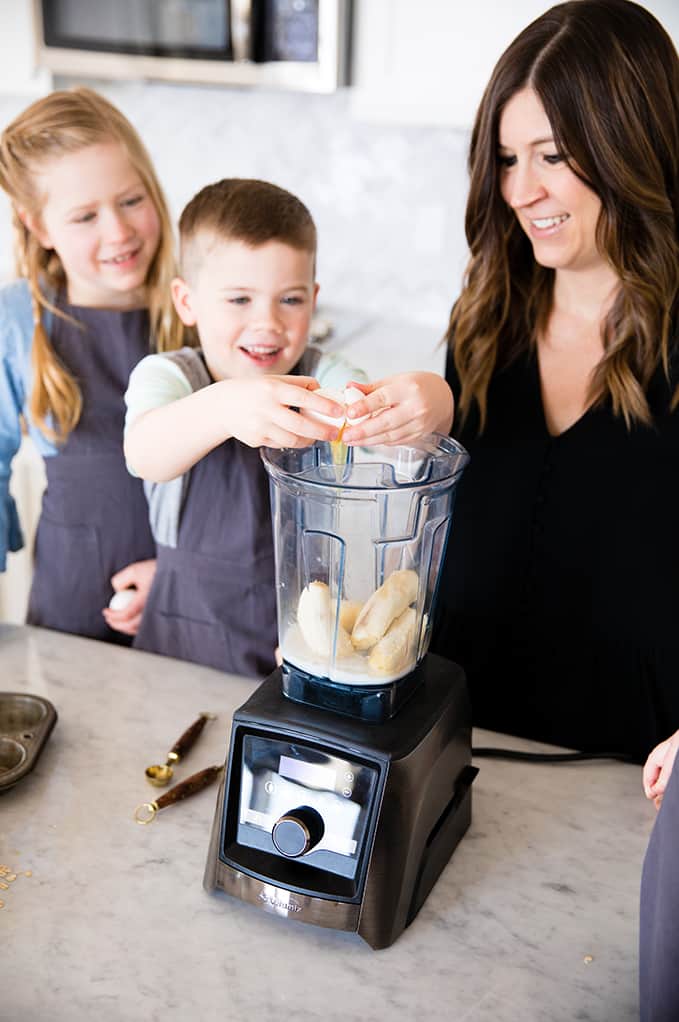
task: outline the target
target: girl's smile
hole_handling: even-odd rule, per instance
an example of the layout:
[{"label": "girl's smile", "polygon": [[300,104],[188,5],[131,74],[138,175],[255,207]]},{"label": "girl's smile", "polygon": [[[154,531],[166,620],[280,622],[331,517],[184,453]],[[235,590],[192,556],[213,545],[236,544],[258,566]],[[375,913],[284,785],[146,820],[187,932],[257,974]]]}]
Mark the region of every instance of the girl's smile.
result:
[{"label": "girl's smile", "polygon": [[117,255],[101,259],[102,263],[108,266],[112,266],[122,271],[129,270],[135,265],[137,258],[143,249],[143,245],[136,245],[135,247]]}]

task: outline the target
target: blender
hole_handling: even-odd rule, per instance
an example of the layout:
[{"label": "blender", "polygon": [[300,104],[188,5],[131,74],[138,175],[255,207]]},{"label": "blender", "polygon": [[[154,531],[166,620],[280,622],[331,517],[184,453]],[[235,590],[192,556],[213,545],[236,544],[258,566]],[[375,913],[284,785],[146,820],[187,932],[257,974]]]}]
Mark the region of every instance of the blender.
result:
[{"label": "blender", "polygon": [[471,765],[471,714],[463,670],[451,662],[427,653],[439,575],[452,518],[456,486],[469,456],[453,439],[433,434],[412,445],[351,448],[320,442],[304,449],[262,450],[262,459],[269,474],[275,546],[278,625],[282,664],[234,714],[227,767],[218,797],[204,880],[206,890],[220,889],[273,913],[328,927],[358,932],[374,949],[388,947],[416,915],[471,821],[471,785],[477,772]]}]

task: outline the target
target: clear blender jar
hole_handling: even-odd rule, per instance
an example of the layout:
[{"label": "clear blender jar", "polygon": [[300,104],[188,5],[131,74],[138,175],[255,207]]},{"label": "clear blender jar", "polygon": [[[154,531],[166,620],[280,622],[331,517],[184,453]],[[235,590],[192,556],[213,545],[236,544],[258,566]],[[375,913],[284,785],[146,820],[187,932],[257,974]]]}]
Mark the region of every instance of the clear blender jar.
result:
[{"label": "clear blender jar", "polygon": [[419,669],[429,645],[437,586],[452,517],[456,487],[469,455],[451,438],[433,434],[412,445],[345,448],[339,465],[336,446],[322,441],[302,449],[263,449],[262,458],[269,474],[274,532],[279,642],[283,659],[283,689],[288,698],[376,722],[390,719],[420,682]]}]

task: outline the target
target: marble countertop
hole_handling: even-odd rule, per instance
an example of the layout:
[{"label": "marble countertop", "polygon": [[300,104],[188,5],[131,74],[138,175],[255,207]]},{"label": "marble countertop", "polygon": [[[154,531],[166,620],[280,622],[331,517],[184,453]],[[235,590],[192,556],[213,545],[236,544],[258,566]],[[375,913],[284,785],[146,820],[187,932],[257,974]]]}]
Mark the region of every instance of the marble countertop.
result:
[{"label": "marble countertop", "polygon": [[[150,826],[140,827],[131,819],[135,805],[159,794],[144,781],[144,766],[159,761],[200,710],[219,714],[177,772],[180,778],[224,758],[232,711],[253,691],[253,683],[185,663],[44,630],[0,625],[0,682],[2,689],[43,695],[54,703],[60,718],[33,772],[0,796],[0,861],[19,875],[0,896],[0,1017],[9,1021],[186,1022],[267,1022],[292,1015],[301,1022],[410,1022],[421,1014],[431,1022],[630,1022],[638,1017],[637,973],[638,895],[641,864],[654,813],[641,794],[639,768],[612,762],[548,765],[477,759],[472,825],[416,919],[391,948],[374,953],[357,935],[321,929],[271,915],[221,894],[207,895],[201,884],[218,786],[164,811]],[[475,731],[474,744],[542,748],[519,740]]]}]

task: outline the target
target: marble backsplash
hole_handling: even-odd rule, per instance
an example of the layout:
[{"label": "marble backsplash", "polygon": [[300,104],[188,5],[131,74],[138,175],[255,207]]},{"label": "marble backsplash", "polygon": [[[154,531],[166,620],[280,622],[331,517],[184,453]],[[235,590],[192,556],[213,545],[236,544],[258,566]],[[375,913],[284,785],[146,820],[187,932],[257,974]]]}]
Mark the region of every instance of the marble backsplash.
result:
[{"label": "marble backsplash", "polygon": [[[176,220],[187,200],[204,184],[228,175],[266,178],[297,193],[310,208],[319,229],[320,302],[363,315],[428,326],[443,332],[452,300],[458,292],[466,258],[463,222],[467,187],[466,164],[467,134],[442,128],[412,127],[362,123],[352,114],[349,90],[326,96],[267,91],[156,84],[103,82],[91,83],[121,108],[139,131],[153,158]],[[13,270],[9,206],[0,198],[0,277],[5,280]],[[1,95],[0,125],[4,126],[30,102],[25,96]]]}]

